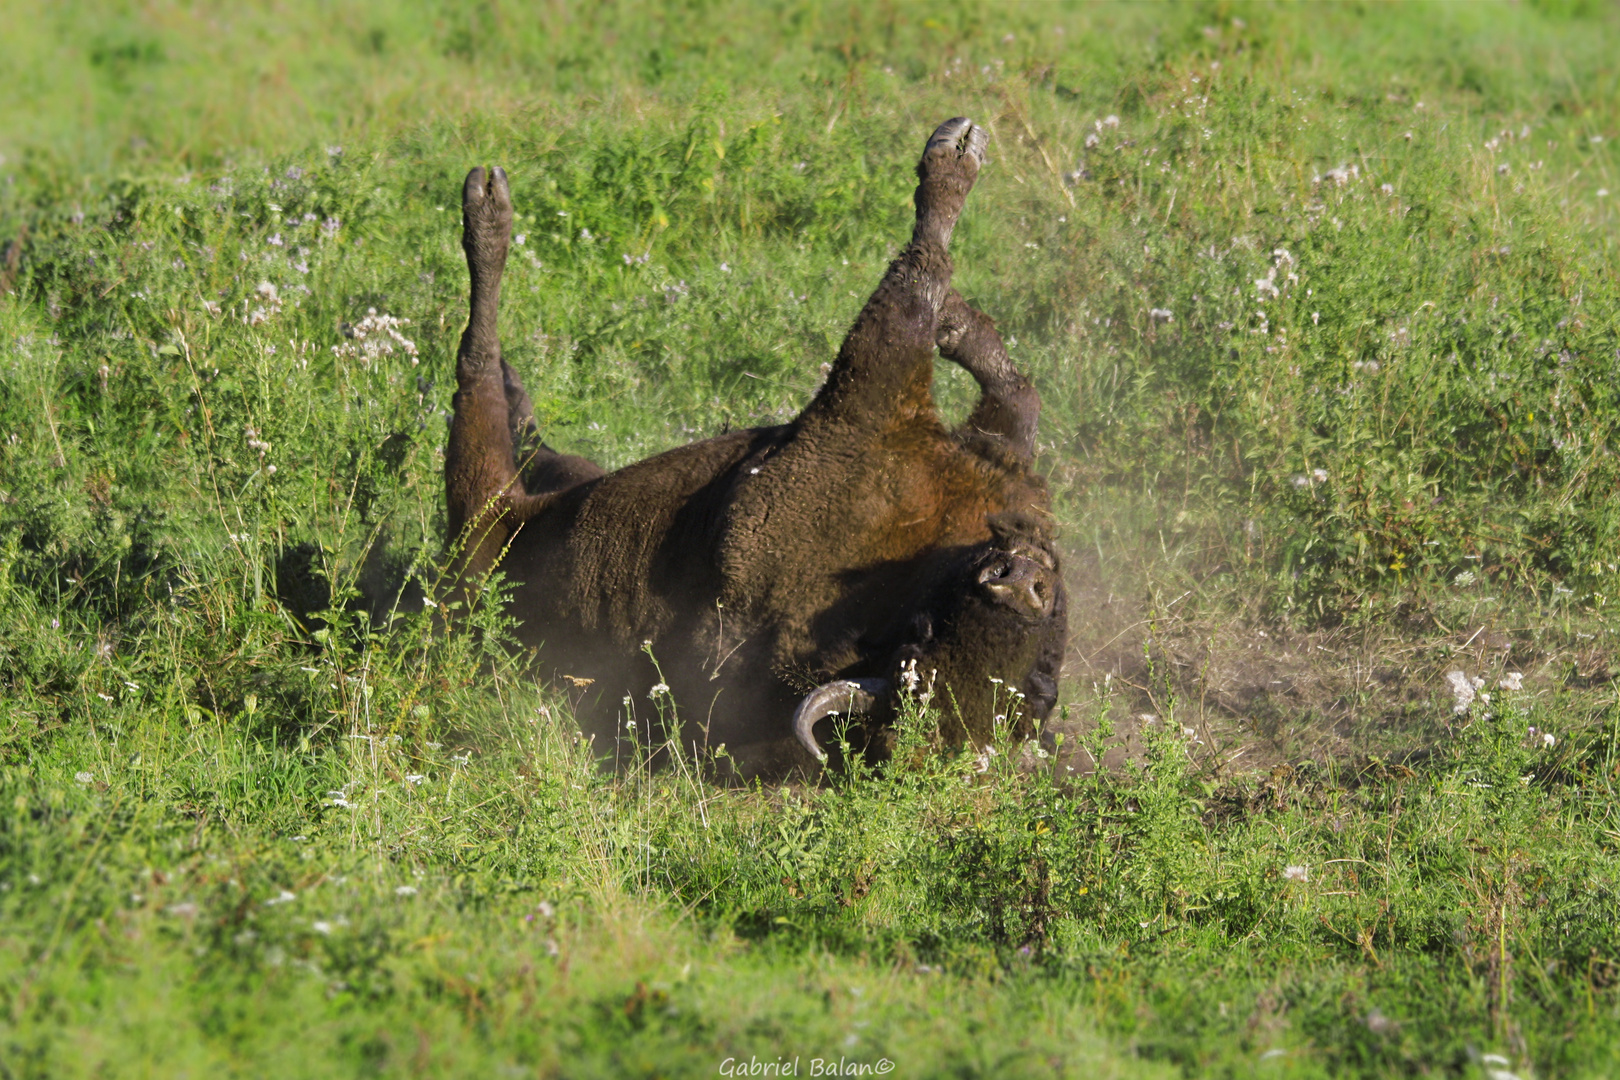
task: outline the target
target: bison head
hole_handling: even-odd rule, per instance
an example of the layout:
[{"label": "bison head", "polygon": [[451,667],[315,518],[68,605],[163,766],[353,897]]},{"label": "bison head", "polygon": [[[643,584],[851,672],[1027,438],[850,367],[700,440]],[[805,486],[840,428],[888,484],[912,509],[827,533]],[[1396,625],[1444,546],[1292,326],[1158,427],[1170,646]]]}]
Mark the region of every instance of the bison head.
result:
[{"label": "bison head", "polygon": [[1057,551],[1047,528],[1027,514],[1007,513],[990,518],[991,537],[979,544],[932,553],[919,590],[895,598],[903,610],[915,612],[899,635],[880,650],[875,672],[832,680],[807,694],[794,713],[794,732],[801,744],[821,761],[826,757],[813,729],[835,713],[865,718],[863,747],[870,756],[883,758],[892,742],[892,724],[906,694],[925,695],[940,709],[940,735],[947,744],[990,744],[1002,724],[1013,736],[1028,736],[1035,722],[1046,718],[1054,703],[1066,620],[1066,602]]}]

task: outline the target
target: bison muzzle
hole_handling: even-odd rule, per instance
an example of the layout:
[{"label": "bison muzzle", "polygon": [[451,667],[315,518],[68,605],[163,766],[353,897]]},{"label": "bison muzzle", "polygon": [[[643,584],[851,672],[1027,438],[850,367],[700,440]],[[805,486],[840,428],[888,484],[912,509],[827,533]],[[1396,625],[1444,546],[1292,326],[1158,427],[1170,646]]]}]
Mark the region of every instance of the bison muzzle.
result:
[{"label": "bison muzzle", "polygon": [[[1031,383],[1013,366],[992,321],[952,290],[948,241],[984,159],[986,132],[962,117],[937,128],[918,163],[915,230],[850,328],[824,385],[792,423],[728,433],[671,450],[611,473],[541,442],[523,385],[501,356],[496,317],[513,213],[504,172],[474,168],[464,184],[464,244],[471,276],[469,322],[461,340],[446,475],[453,576],[469,592],[498,564],[511,584],[510,608],[546,672],[587,688],[575,703],[582,729],[606,745],[619,734],[623,699],[641,700],[661,681],[681,708],[682,724],[643,724],[642,738],[669,739],[698,752],[720,748],[739,777],[778,777],[817,767],[837,713],[853,718],[847,736],[865,755],[881,757],[904,693],[931,688],[944,743],[986,745],[1003,721],[1021,736],[1054,705],[1066,631],[1065,598],[1046,485],[1031,468],[1040,401]],[[981,396],[967,420],[953,431],[940,421],[931,388],[935,349],[975,377]]]}]

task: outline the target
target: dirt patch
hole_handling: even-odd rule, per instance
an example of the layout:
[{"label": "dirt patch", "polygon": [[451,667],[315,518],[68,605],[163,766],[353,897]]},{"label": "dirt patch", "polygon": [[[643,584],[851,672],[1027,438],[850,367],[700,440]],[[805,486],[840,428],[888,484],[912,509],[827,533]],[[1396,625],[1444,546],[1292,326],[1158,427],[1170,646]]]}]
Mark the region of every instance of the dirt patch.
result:
[{"label": "dirt patch", "polygon": [[[1460,671],[1481,694],[1512,693],[1535,704],[1558,704],[1565,727],[1587,723],[1615,703],[1620,667],[1620,639],[1600,613],[1549,613],[1530,604],[1475,603],[1444,612],[1404,607],[1389,616],[1331,628],[1292,630],[1244,614],[1233,596],[1208,588],[1163,600],[1138,591],[1125,596],[1098,572],[1096,558],[1070,556],[1071,635],[1063,671],[1066,720],[1060,711],[1047,726],[1049,735],[1064,733],[1066,744],[1092,724],[1105,699],[1117,734],[1104,762],[1112,768],[1141,755],[1144,726],[1171,722],[1182,730],[1199,762],[1219,774],[1264,772],[1305,761],[1348,766],[1374,756],[1391,760],[1425,752],[1450,737],[1462,722],[1449,672]],[[1082,752],[1065,763],[1089,770],[1092,760]]]}]

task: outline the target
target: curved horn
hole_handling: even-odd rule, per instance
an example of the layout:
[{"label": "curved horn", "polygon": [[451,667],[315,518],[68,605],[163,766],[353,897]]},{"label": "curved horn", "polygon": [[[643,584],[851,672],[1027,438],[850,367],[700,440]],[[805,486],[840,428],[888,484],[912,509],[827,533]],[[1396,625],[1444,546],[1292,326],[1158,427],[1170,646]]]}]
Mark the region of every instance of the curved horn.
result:
[{"label": "curved horn", "polygon": [[794,733],[799,740],[818,761],[826,761],[826,756],[815,739],[812,731],[814,724],[825,716],[838,713],[863,714],[870,711],[878,696],[890,692],[891,684],[887,679],[868,678],[848,680],[836,680],[818,687],[803,699],[796,710],[793,721]]}]

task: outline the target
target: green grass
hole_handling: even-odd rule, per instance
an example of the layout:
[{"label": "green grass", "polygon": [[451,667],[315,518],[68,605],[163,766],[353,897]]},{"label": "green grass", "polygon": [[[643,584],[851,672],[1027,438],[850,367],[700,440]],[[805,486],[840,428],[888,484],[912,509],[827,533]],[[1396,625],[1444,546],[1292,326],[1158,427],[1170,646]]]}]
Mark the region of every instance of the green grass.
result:
[{"label": "green grass", "polygon": [[[1616,282],[1620,22],[1605,4],[1401,6],[556,5],[0,5],[0,249],[0,434],[0,1072],[6,1075],[714,1075],[724,1059],[893,1061],[896,1075],[1612,1075],[1620,1065],[1620,896],[1614,606],[1620,583],[1620,282]],[[928,130],[958,113],[992,128],[991,157],[955,240],[959,286],[994,317],[1043,394],[1042,452],[1067,544],[1076,631],[1055,755],[1033,770],[925,753],[814,789],[723,790],[691,767],[603,774],[574,736],[565,694],[535,685],[492,611],[450,636],[412,605],[366,612],[403,583],[431,593],[443,536],[440,465],[466,288],[455,198],[470,164],[504,164],[520,215],[501,331],[552,443],[615,467],[689,440],[795,413],[908,226],[911,165]],[[1445,672],[1489,678],[1494,699],[1455,715]],[[397,338],[348,336],[371,310],[409,320]],[[1069,769],[1123,740],[1130,760],[1100,775]],[[940,367],[943,407],[965,409],[969,381]]]}]

